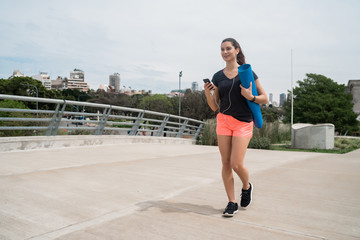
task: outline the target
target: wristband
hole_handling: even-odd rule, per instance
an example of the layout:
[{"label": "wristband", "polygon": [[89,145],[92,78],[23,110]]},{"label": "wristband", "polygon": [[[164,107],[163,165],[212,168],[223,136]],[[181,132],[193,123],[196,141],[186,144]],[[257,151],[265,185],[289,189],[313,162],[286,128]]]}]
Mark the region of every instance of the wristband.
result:
[{"label": "wristband", "polygon": [[249,101],[251,102],[255,102],[256,96],[253,96],[255,97],[251,100]]}]

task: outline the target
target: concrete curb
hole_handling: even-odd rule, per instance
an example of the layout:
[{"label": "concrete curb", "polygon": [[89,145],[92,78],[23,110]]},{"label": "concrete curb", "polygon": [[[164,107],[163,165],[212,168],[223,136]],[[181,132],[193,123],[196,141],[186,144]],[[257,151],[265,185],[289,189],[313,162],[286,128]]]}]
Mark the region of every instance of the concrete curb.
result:
[{"label": "concrete curb", "polygon": [[93,145],[111,145],[125,143],[127,144],[132,143],[148,143],[171,144],[181,144],[190,145],[195,144],[195,140],[186,138],[161,137],[145,136],[135,136],[113,135],[103,135],[99,136],[91,135],[72,135],[68,136],[40,136],[18,137],[10,137],[0,138],[0,152],[4,152],[24,150],[44,149],[55,148],[73,147]]}]

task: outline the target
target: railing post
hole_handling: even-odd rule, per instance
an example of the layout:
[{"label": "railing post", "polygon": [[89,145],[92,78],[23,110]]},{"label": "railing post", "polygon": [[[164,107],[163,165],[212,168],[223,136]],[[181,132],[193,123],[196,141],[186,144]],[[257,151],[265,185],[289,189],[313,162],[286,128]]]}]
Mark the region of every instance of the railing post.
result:
[{"label": "railing post", "polygon": [[202,130],[204,124],[202,122],[197,129],[197,130],[193,138],[195,140],[198,138]]},{"label": "railing post", "polygon": [[169,116],[165,116],[165,117],[162,122],[159,128],[155,134],[153,135],[158,136],[162,136],[162,134],[169,119]]},{"label": "railing post", "polygon": [[55,110],[50,123],[48,129],[46,133],[46,136],[48,136],[52,135],[52,131],[54,124],[56,120],[56,117],[58,113],[60,105],[60,103],[58,103]]},{"label": "railing post", "polygon": [[185,129],[188,122],[188,119],[184,120],[184,121],[180,129],[179,130],[179,131],[176,136],[178,138],[180,138],[183,134]]},{"label": "railing post", "polygon": [[62,117],[66,106],[66,100],[64,100],[64,104],[63,105],[60,113],[59,114],[57,119],[55,128],[53,129],[52,136],[55,136],[57,133],[59,126],[61,122]]},{"label": "railing post", "polygon": [[[65,99],[61,110],[59,114],[59,111],[60,103],[58,104],[52,117],[52,119],[49,125],[49,127],[46,133],[46,136],[51,136],[49,135],[55,136],[58,130],[63,114],[64,111],[66,106],[66,101]],[[56,124],[54,128],[54,126],[55,122]]]},{"label": "railing post", "polygon": [[140,125],[141,122],[143,118],[144,114],[144,112],[139,112],[138,116],[129,134],[130,135],[136,135],[137,131],[138,132]]},{"label": "railing post", "polygon": [[97,129],[95,131],[94,135],[102,135],[104,129],[109,116],[112,108],[112,107],[111,105],[107,112],[106,109],[107,111],[106,107],[103,112],[103,114],[101,118],[99,123],[98,124]]}]

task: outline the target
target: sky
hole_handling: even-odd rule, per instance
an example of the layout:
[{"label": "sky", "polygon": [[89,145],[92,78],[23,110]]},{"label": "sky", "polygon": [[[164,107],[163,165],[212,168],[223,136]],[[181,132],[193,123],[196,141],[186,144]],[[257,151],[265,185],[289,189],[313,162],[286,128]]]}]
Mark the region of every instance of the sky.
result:
[{"label": "sky", "polygon": [[291,89],[291,78],[295,87],[298,80],[303,80],[307,73],[322,74],[345,86],[350,79],[360,79],[359,57],[360,53],[360,0],[183,0],[179,1],[167,0],[64,0],[60,1],[38,0],[0,0],[0,78],[9,78],[15,69],[29,76],[37,75],[41,72],[47,72],[53,80],[58,76],[69,77],[72,70],[76,68],[85,71],[85,81],[95,90],[102,84],[109,84],[109,74],[120,73],[122,86],[138,90],[150,90],[154,93],[166,93],[179,88],[179,72],[182,71],[181,88],[189,88],[195,80],[203,90],[202,78],[212,78],[214,73],[226,66],[219,52],[221,41],[228,37],[235,38],[240,44],[246,58],[247,63],[251,64],[267,94],[274,93],[274,99],[278,101],[278,95]]}]

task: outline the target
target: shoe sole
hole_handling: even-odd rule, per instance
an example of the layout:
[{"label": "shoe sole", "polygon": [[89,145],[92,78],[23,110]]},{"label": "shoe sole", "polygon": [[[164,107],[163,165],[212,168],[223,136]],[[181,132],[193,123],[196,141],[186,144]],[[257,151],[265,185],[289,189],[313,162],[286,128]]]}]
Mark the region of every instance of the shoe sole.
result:
[{"label": "shoe sole", "polygon": [[252,191],[251,189],[250,197],[250,201],[248,205],[244,207],[242,206],[241,205],[241,201],[240,204],[241,207],[243,208],[247,208],[246,207],[250,206],[250,205],[252,201],[252,194],[254,190],[254,187],[252,183],[250,183],[251,185]]},{"label": "shoe sole", "polygon": [[232,217],[239,211],[237,210],[233,212],[233,214],[226,213],[222,215],[224,216],[222,217]]}]

